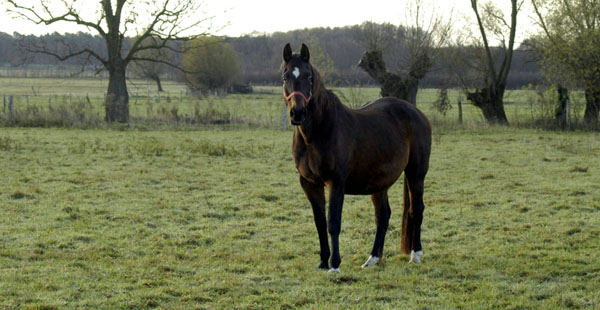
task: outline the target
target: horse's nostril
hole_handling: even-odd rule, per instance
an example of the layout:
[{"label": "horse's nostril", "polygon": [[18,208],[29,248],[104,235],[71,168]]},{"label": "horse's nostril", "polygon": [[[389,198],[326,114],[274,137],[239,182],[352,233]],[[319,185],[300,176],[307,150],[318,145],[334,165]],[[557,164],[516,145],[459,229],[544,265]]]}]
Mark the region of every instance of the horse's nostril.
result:
[{"label": "horse's nostril", "polygon": [[290,116],[293,118],[303,118],[305,113],[303,109],[294,109],[294,108],[290,110]]},{"label": "horse's nostril", "polygon": [[291,109],[290,112],[290,117],[292,124],[297,125],[298,125],[304,121],[305,115],[305,110],[303,109]]}]

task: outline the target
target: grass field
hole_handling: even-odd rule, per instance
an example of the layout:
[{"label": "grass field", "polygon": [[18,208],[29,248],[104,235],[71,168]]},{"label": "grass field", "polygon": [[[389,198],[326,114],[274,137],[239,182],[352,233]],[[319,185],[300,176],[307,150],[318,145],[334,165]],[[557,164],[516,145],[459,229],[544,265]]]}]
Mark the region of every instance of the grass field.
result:
[{"label": "grass field", "polygon": [[138,126],[92,129],[0,127],[0,309],[600,309],[600,136],[592,132],[562,132],[483,126],[473,115],[464,126],[451,126],[421,103],[425,111],[441,125],[435,126],[431,168],[426,181],[423,232],[424,259],[422,265],[408,265],[408,258],[400,253],[401,182],[391,189],[392,219],[381,266],[364,270],[360,268],[370,251],[375,232],[372,206],[368,197],[348,196],[345,201],[340,247],[343,261],[340,276],[317,271],[319,246],[311,210],[301,190],[291,156],[291,130],[278,130],[281,98],[269,93],[218,99],[213,104],[232,111],[237,103],[242,115],[258,123],[159,127]]}]

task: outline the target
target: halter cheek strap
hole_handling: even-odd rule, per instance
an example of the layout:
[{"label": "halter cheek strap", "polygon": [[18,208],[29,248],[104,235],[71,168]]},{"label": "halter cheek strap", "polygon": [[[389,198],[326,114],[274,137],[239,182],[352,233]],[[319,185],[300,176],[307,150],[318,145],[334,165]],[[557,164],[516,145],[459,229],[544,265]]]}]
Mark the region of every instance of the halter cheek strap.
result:
[{"label": "halter cheek strap", "polygon": [[312,96],[312,94],[307,98],[302,92],[296,91],[292,92],[288,97],[285,92],[285,88],[283,91],[283,95],[286,100],[288,101],[292,100],[291,99],[294,95],[298,95],[302,96],[302,97],[305,101],[307,103],[311,100]]}]

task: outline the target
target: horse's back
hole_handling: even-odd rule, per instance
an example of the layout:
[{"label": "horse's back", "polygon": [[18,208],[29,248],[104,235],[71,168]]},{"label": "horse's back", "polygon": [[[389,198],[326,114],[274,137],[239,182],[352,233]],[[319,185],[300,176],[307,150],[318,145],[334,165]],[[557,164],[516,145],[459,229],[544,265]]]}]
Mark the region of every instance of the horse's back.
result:
[{"label": "horse's back", "polygon": [[430,132],[431,130],[429,122],[425,115],[413,105],[406,101],[393,97],[383,97],[370,102],[366,104],[355,112],[365,114],[380,114],[385,117],[385,116],[390,117],[397,121],[410,126],[416,129]]},{"label": "horse's back", "polygon": [[387,119],[396,128],[390,129],[402,134],[402,138],[407,139],[409,144],[410,161],[417,165],[427,167],[431,149],[431,126],[426,116],[415,106],[406,101],[393,97],[384,97],[372,101],[356,111],[356,113],[365,115],[376,120]]}]

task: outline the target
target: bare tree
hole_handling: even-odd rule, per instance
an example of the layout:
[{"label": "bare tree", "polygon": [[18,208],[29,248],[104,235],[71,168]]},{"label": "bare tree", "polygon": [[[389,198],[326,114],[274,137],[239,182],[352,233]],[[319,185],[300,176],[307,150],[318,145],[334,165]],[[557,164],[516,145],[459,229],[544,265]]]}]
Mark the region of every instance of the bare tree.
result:
[{"label": "bare tree", "polygon": [[[447,42],[451,32],[451,25],[433,10],[428,10],[430,14],[424,14],[423,9],[426,5],[423,0],[415,0],[407,5],[406,23],[402,24],[395,32],[390,31],[388,27],[375,27],[370,23],[362,24],[363,37],[370,39],[362,40],[367,49],[358,65],[381,85],[381,95],[397,97],[406,100],[415,105],[419,83],[432,68],[435,59],[438,55],[437,51]],[[405,49],[406,60],[400,59],[401,66],[407,69],[397,73],[389,72],[383,59],[383,53],[390,48],[390,42],[397,41],[399,49]],[[389,39],[393,33],[393,40]]]},{"label": "bare tree", "polygon": [[[475,86],[475,91],[468,91],[470,85],[464,84],[468,99],[477,107],[480,108],[486,120],[490,123],[507,125],[508,121],[504,110],[503,97],[511,67],[517,24],[517,16],[523,1],[511,0],[511,13],[509,22],[504,18],[504,14],[490,2],[485,3],[481,11],[476,0],[471,0],[471,6],[476,18],[481,40],[475,39],[471,47],[461,47],[465,50],[480,52],[474,58],[472,53],[464,65],[469,66],[479,73],[478,81],[479,86]],[[490,46],[489,33],[500,41],[499,53]],[[501,66],[497,69],[496,57],[502,57]],[[466,83],[464,75],[461,80]],[[505,35],[508,30],[508,37]]]},{"label": "bare tree", "polygon": [[414,0],[408,3],[405,11],[406,15],[404,20],[407,21],[400,24],[405,30],[405,34],[401,38],[401,44],[407,47],[409,52],[409,59],[405,62],[409,63],[409,67],[423,61],[422,58],[428,58],[434,61],[439,55],[440,49],[448,43],[452,33],[452,24],[436,12],[432,2],[425,0]]},{"label": "bare tree", "polygon": [[[129,122],[129,98],[126,82],[126,68],[132,61],[146,61],[159,62],[171,66],[178,66],[168,61],[147,57],[144,52],[150,50],[174,49],[168,42],[176,40],[188,40],[202,34],[199,30],[211,18],[203,18],[199,1],[181,0],[136,1],[128,0],[99,0],[95,2],[96,12],[95,17],[89,17],[87,12],[94,10],[90,7],[91,1],[86,1],[85,7],[81,1],[69,0],[39,0],[35,6],[24,5],[19,0],[7,0],[10,12],[20,18],[39,24],[47,25],[64,22],[85,27],[89,31],[95,32],[101,36],[106,44],[106,57],[88,47],[74,48],[66,45],[61,51],[45,49],[43,44],[28,43],[26,47],[29,51],[51,55],[63,60],[82,55],[86,56],[86,60],[94,59],[101,64],[101,68],[109,72],[109,80],[105,104],[105,121],[110,122]],[[127,43],[127,35],[134,38],[128,47]],[[149,43],[146,39],[151,37],[156,39]]]},{"label": "bare tree", "polygon": [[[161,79],[161,75],[168,71],[169,67],[163,62],[172,62],[172,53],[171,49],[164,48],[162,49],[149,49],[138,52],[138,58],[151,59],[153,61],[143,60],[134,60],[132,65],[135,73],[143,78],[149,79],[155,82],[157,86],[157,91],[162,92],[163,90]],[[152,37],[148,37],[141,45],[156,45],[160,39]]]},{"label": "bare tree", "polygon": [[393,44],[397,37],[397,33],[398,29],[395,25],[388,23],[384,23],[380,24],[369,21],[361,23],[360,27],[361,31],[358,32],[356,39],[368,50],[378,50],[382,51],[391,48]]}]

